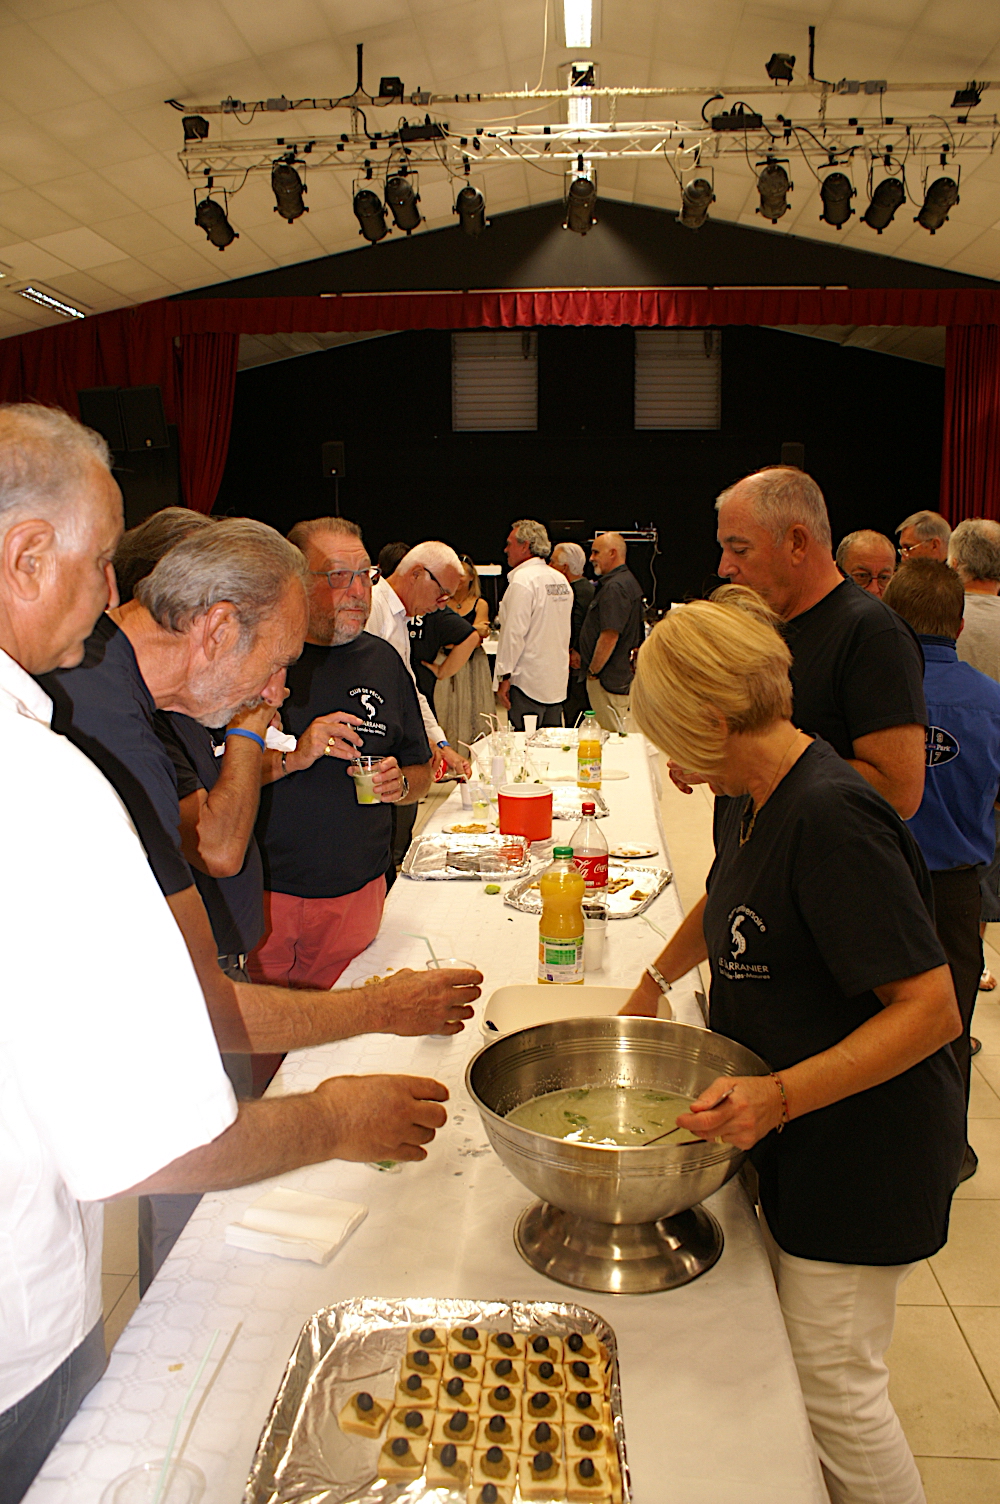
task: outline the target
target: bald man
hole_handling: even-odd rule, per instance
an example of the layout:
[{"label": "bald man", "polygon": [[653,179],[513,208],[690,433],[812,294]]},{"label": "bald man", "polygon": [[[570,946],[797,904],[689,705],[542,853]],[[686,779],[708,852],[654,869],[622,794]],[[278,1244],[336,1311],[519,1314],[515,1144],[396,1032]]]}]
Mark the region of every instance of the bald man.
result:
[{"label": "bald man", "polygon": [[590,557],[596,578],[596,590],[580,633],[581,668],[585,671],[588,697],[602,727],[611,731],[624,729],[633,672],[632,656],[644,639],[643,598],[639,583],[626,564],[626,544],[618,532],[603,532],[595,536]]},{"label": "bald man", "polygon": [[896,569],[896,547],[889,538],[876,531],[864,529],[848,534],[841,542],[836,552],[835,563],[844,576],[852,579],[865,591],[881,598]]}]

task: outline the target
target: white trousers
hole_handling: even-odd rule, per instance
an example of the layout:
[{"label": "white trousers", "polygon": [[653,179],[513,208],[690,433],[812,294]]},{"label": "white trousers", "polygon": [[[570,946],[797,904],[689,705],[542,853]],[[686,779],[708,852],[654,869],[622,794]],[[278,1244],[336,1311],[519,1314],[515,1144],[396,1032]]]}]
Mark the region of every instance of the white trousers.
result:
[{"label": "white trousers", "polygon": [[776,1245],[761,1211],[760,1220],[812,1432],[832,1504],[927,1504],[919,1473],[888,1394],[888,1369],[883,1358],[892,1338],[897,1290],[913,1265],[881,1266],[849,1265],[809,1260],[789,1255]]}]

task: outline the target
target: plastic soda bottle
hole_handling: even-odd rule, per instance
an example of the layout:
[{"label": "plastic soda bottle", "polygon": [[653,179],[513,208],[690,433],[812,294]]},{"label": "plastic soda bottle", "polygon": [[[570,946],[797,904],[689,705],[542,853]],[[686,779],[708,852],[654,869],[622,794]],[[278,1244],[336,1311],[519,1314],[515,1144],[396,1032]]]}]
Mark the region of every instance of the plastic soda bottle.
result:
[{"label": "plastic soda bottle", "polygon": [[584,876],[586,897],[590,898],[599,894],[606,894],[608,886],[608,845],[596,819],[594,802],[584,801],[582,805],[582,819],[572,838],[572,850],[575,864]]},{"label": "plastic soda bottle", "polygon": [[543,984],[584,984],[584,919],[582,905],[585,892],[584,876],[574,864],[572,847],[561,846],[554,849],[554,861],[542,874],[540,881],[542,908],[539,930],[538,983]]},{"label": "plastic soda bottle", "polygon": [[577,754],[577,783],[580,788],[600,789],[602,780],[602,744],[596,714],[592,711],[587,711],[579,728]]}]

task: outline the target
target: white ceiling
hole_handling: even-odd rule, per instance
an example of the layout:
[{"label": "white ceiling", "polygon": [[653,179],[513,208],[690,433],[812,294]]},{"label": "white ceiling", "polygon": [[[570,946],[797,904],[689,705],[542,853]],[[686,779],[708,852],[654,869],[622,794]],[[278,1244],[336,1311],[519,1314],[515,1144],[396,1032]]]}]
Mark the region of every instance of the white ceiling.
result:
[{"label": "white ceiling", "polygon": [[[241,237],[222,254],[194,227],[192,192],[176,158],[181,141],[180,116],[161,102],[170,96],[194,105],[223,99],[339,94],[354,87],[354,42],[365,42],[368,88],[383,74],[401,75],[407,90],[478,91],[536,86],[540,75],[544,0],[220,0],[0,0],[0,272],[0,337],[62,320],[18,297],[8,284],[30,280],[92,311],[111,309],[357,247],[349,173],[313,172],[308,179],[309,214],[290,227],[275,212],[267,177],[254,177],[232,202],[231,218]],[[592,49],[603,85],[731,84],[759,79],[772,50],[796,53],[804,76],[807,24],[818,25],[817,72],[829,78],[945,79],[1000,78],[1000,8],[988,0],[702,0],[603,0],[602,42]],[[843,234],[819,222],[817,186],[804,164],[793,172],[792,210],[769,233],[806,235],[988,278],[1000,277],[1000,151],[962,164],[961,202],[942,231],[930,237],[906,209],[880,238],[854,217]],[[665,163],[645,161],[603,165],[599,178],[601,195],[668,207],[676,206],[676,189]],[[562,179],[531,165],[504,164],[481,173],[491,213],[558,197]],[[717,217],[762,227],[752,173],[730,157],[715,172]],[[453,223],[448,178],[421,172],[422,205],[430,228]],[[920,114],[950,105],[950,93],[886,97],[886,112]],[[558,86],[558,68],[573,55],[550,40],[558,35],[553,16],[544,84]],[[630,118],[657,118],[673,112],[663,101],[629,104]],[[877,113],[877,101],[860,97],[848,105],[858,115]],[[282,133],[295,134],[294,115],[280,117]],[[677,109],[692,117],[699,104],[689,99]],[[297,129],[317,132],[312,114]]]}]

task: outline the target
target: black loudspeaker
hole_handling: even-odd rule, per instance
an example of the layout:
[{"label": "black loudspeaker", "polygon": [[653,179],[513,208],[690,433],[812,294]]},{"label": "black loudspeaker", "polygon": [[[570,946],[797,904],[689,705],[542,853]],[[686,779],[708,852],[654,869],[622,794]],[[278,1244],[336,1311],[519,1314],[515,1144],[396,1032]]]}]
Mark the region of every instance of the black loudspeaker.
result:
[{"label": "black loudspeaker", "polygon": [[164,449],[150,448],[116,455],[113,474],[121,489],[123,497],[126,528],[134,527],[155,512],[170,506],[184,505],[180,484],[178,439],[177,428],[171,424],[167,431],[168,447]]},{"label": "black loudspeaker", "polygon": [[119,389],[115,387],[97,387],[77,392],[81,422],[100,433],[113,451],[121,452],[126,448],[119,400]]},{"label": "black loudspeaker", "polygon": [[793,467],[803,470],[805,469],[805,453],[804,444],[797,442],[783,442],[781,448],[780,465]]},{"label": "black loudspeaker", "polygon": [[322,443],[322,475],[327,478],[342,479],[346,476],[345,455],[345,444],[340,441],[331,441]]},{"label": "black loudspeaker", "polygon": [[161,393],[159,386],[151,385],[120,389],[119,394],[126,449],[132,452],[147,449],[169,449],[169,440]]}]

